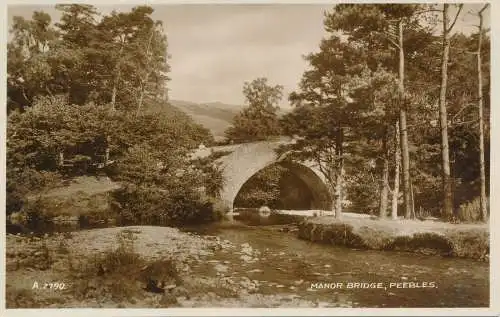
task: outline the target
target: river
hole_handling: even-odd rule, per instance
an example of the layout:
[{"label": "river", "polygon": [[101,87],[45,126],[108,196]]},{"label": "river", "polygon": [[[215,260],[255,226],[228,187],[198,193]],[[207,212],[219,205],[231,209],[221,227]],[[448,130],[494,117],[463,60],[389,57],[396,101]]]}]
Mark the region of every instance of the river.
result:
[{"label": "river", "polygon": [[[262,294],[280,294],[312,301],[327,307],[489,307],[489,264],[466,259],[426,256],[407,253],[354,250],[309,242],[298,239],[295,233],[281,232],[277,226],[247,226],[238,222],[216,224],[188,230],[198,234],[216,236],[240,246],[245,253],[225,250],[219,250],[207,261],[194,268],[201,274],[207,274],[215,264],[229,269],[223,274],[231,277],[246,276],[258,283],[258,292]],[[379,288],[360,288],[370,286]]]},{"label": "river", "polygon": [[[193,274],[201,276],[224,277],[235,280],[246,278],[258,287],[252,292],[263,295],[277,295],[286,298],[315,303],[317,307],[406,307],[489,307],[489,263],[451,257],[427,256],[410,253],[357,250],[314,243],[298,239],[297,232],[284,232],[280,229],[285,226],[249,226],[237,221],[210,224],[183,230],[212,239],[228,240],[236,248],[215,250],[214,254],[192,265]],[[72,231],[84,229],[73,226],[60,227],[53,226],[37,230],[33,234],[38,235],[58,231]]]}]

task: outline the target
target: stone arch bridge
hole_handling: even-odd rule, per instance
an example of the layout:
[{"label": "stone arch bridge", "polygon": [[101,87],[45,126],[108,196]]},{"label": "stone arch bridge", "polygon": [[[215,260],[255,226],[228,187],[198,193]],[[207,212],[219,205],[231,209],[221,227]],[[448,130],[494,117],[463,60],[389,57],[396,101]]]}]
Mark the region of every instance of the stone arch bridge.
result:
[{"label": "stone arch bridge", "polygon": [[223,169],[223,174],[225,182],[221,194],[221,198],[229,209],[233,210],[235,200],[242,186],[254,175],[261,170],[274,164],[279,164],[285,167],[292,173],[301,179],[311,191],[312,195],[311,209],[327,210],[331,210],[333,201],[327,186],[323,175],[311,164],[306,164],[287,161],[277,155],[275,150],[282,144],[289,144],[294,141],[288,138],[283,138],[273,141],[265,141],[232,145],[205,148],[201,147],[193,153],[193,157],[205,157],[216,152],[228,152],[230,153],[218,159]]}]

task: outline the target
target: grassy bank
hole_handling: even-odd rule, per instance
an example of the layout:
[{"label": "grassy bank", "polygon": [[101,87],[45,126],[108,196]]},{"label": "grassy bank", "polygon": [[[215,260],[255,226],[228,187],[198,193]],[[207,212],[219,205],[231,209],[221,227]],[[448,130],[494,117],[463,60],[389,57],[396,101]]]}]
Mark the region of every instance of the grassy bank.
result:
[{"label": "grassy bank", "polygon": [[323,217],[307,218],[299,224],[299,238],[315,242],[343,246],[358,249],[387,250],[410,252],[425,254],[469,258],[482,261],[489,261],[489,232],[488,225],[480,224],[453,224],[434,221],[400,220],[382,220],[345,216],[342,220],[338,220],[333,217]]}]

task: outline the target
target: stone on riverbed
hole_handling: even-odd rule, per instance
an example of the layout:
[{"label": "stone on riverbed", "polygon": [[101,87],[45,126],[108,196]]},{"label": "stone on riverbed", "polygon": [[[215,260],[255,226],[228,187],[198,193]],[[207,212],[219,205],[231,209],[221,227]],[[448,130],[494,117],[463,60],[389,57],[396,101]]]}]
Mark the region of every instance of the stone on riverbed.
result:
[{"label": "stone on riverbed", "polygon": [[216,263],[214,267],[214,268],[217,272],[224,273],[228,271],[229,267],[225,265],[219,264],[221,263]]},{"label": "stone on riverbed", "polygon": [[240,259],[247,263],[253,262],[253,258],[250,256],[246,255],[242,255],[241,254]]}]

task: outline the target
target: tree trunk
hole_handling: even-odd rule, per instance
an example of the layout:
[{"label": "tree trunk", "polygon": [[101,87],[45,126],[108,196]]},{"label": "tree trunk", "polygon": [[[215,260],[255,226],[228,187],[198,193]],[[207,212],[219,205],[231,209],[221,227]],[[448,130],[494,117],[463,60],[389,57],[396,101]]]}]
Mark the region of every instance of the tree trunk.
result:
[{"label": "tree trunk", "polygon": [[411,205],[412,209],[411,210],[411,214],[413,219],[416,218],[415,210],[414,197],[413,187],[412,183],[410,183],[411,197]]},{"label": "tree trunk", "polygon": [[403,21],[399,20],[399,38],[399,81],[398,85],[399,95],[399,119],[401,128],[400,129],[400,137],[402,157],[402,165],[403,171],[402,175],[403,181],[403,190],[404,200],[405,218],[410,218],[411,216],[410,178],[410,163],[408,139],[406,117],[406,104],[405,99],[404,76],[404,58],[403,35]]},{"label": "tree trunk", "polygon": [[155,29],[152,27],[146,50],[147,61],[146,62],[146,73],[144,78],[140,78],[141,83],[140,92],[136,114],[136,116],[138,116],[142,107],[143,102],[147,83],[150,73],[149,65],[151,58],[150,53],[150,49],[151,43],[153,39]]},{"label": "tree trunk", "polygon": [[389,176],[389,170],[388,147],[388,140],[389,134],[387,128],[384,134],[382,144],[382,156],[383,154],[382,165],[383,165],[381,178],[380,185],[380,191],[379,214],[379,218],[386,218],[387,214],[388,200]]},{"label": "tree trunk", "polygon": [[478,84],[478,99],[479,121],[479,135],[480,171],[480,219],[486,222],[488,217],[487,205],[486,190],[485,161],[484,150],[484,116],[483,112],[482,73],[481,46],[482,46],[483,21],[483,17],[482,12],[486,9],[488,5],[485,5],[478,13],[480,19],[477,55]]},{"label": "tree trunk", "polygon": [[139,116],[141,108],[142,108],[143,101],[145,92],[145,88],[143,83],[141,83],[140,94],[139,96],[137,109],[136,113],[136,117]]},{"label": "tree trunk", "polygon": [[58,164],[59,166],[63,166],[64,164],[64,155],[63,151],[60,151],[59,153]]},{"label": "tree trunk", "polygon": [[343,175],[344,171],[343,160],[343,129],[340,127],[337,133],[336,144],[337,167],[336,172],[335,195],[335,219],[341,219],[342,215],[342,205]]},{"label": "tree trunk", "polygon": [[449,40],[448,17],[448,4],[444,3],[442,12],[443,16],[443,45],[441,69],[441,82],[439,102],[439,110],[441,137],[442,170],[443,207],[443,216],[450,219],[453,215],[453,199],[451,179],[449,153],[448,128],[448,122],[446,104],[447,80],[447,71],[449,55],[449,47],[450,45]]},{"label": "tree trunk", "polygon": [[120,71],[118,69],[117,74],[115,78],[115,81],[113,85],[112,93],[111,106],[112,110],[116,110],[116,103],[117,87],[120,75]]},{"label": "tree trunk", "polygon": [[398,210],[399,187],[400,177],[401,154],[400,147],[400,139],[399,135],[400,131],[399,126],[399,121],[396,121],[395,126],[395,134],[394,136],[395,138],[394,145],[395,143],[394,158],[395,165],[394,170],[394,188],[392,194],[392,206],[391,215],[392,219],[396,220],[398,216],[397,212]]},{"label": "tree trunk", "polygon": [[113,82],[112,96],[111,101],[111,106],[112,110],[116,110],[116,104],[117,86],[118,86],[121,74],[121,70],[120,66],[121,62],[121,58],[124,46],[123,39],[122,41],[118,57],[118,60],[116,65],[115,68],[116,75]]}]

